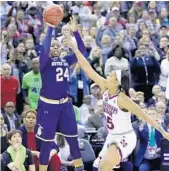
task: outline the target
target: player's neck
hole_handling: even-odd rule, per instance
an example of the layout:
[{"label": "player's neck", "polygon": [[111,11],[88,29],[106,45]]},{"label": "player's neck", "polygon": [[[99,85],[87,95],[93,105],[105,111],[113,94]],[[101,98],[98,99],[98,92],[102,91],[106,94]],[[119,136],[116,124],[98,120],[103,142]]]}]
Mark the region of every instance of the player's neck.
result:
[{"label": "player's neck", "polygon": [[113,90],[109,90],[109,96],[111,97],[117,94],[118,91]]}]

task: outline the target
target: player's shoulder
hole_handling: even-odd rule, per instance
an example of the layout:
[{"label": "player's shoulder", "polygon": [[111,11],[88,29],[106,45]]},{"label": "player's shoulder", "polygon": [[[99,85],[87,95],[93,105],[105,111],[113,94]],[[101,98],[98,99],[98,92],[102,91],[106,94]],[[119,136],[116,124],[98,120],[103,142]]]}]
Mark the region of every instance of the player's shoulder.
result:
[{"label": "player's shoulder", "polygon": [[129,100],[129,98],[124,92],[120,92],[118,95],[118,103],[123,103]]}]

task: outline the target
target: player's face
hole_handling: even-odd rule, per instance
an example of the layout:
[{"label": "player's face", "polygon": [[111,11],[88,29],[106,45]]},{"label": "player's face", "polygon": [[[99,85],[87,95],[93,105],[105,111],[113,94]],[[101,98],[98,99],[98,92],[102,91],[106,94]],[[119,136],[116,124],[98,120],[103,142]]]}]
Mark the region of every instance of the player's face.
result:
[{"label": "player's face", "polygon": [[35,113],[31,112],[27,114],[24,121],[25,125],[29,128],[34,128],[36,123],[36,117]]},{"label": "player's face", "polygon": [[50,53],[52,57],[59,57],[61,52],[59,45],[57,41],[53,40],[51,44]]},{"label": "player's face", "polygon": [[116,93],[118,89],[119,85],[119,83],[117,79],[116,74],[115,72],[112,72],[110,76],[107,76],[106,83],[106,87],[112,92]]}]

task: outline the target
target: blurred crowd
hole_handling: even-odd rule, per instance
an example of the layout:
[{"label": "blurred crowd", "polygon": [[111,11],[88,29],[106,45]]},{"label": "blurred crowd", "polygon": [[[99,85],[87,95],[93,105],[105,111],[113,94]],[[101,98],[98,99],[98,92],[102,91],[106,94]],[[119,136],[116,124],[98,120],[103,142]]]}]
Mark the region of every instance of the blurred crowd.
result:
[{"label": "blurred crowd", "polygon": [[[8,131],[19,129],[22,130],[22,139],[28,130],[33,131],[36,125],[36,113],[32,112],[31,109],[37,109],[40,90],[42,85],[41,78],[39,71],[39,62],[38,58],[41,52],[43,42],[47,28],[43,21],[43,10],[48,6],[55,3],[60,5],[64,11],[64,17],[62,22],[55,28],[52,41],[51,46],[57,46],[61,51],[61,57],[72,53],[65,35],[71,34],[68,24],[71,16],[75,17],[78,23],[78,29],[86,47],[86,51],[84,55],[95,71],[104,77],[108,76],[112,71],[120,69],[127,69],[131,71],[131,80],[132,84],[129,93],[130,98],[134,101],[149,115],[159,122],[165,129],[169,131],[169,11],[169,2],[165,1],[119,1],[80,1],[76,2],[72,1],[57,2],[51,1],[28,1],[30,2],[1,1],[1,40],[0,44],[1,52],[1,116],[0,122],[1,140],[1,154],[6,150],[9,145],[7,142],[7,135]],[[107,132],[105,127],[106,121],[103,111],[103,105],[102,96],[99,86],[91,81],[80,68],[78,63],[70,68],[70,95],[69,97],[73,104],[79,135],[79,144],[82,154],[82,158],[85,165],[85,170],[90,171],[93,163],[103,145]],[[121,168],[125,171],[125,162],[130,160],[133,170],[146,171],[154,170],[159,168],[161,164],[160,153],[160,142],[162,135],[133,115],[131,119],[138,138],[137,146],[132,155],[127,159],[121,163]],[[60,159],[63,170],[73,170],[73,164],[70,154],[70,148],[65,140],[63,136],[57,136],[56,141],[60,149],[58,155]],[[38,153],[31,153],[38,158],[39,154],[38,149],[34,149]],[[23,142],[26,148],[30,149],[29,144]],[[72,35],[72,41],[77,42]],[[52,93],[58,93],[56,88]],[[8,136],[8,141],[12,138]]]}]

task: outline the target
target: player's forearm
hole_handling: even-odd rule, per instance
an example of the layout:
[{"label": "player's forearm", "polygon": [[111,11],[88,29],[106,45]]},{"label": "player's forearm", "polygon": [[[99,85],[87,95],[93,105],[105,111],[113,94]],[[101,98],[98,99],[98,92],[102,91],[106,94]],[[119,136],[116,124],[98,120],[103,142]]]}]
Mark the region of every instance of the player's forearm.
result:
[{"label": "player's forearm", "polygon": [[78,60],[78,62],[80,66],[84,71],[87,75],[88,77],[92,79],[90,76],[91,73],[94,72],[93,68],[91,67],[89,63],[86,59],[81,53],[78,49],[73,49],[74,52]]},{"label": "player's forearm", "polygon": [[43,49],[44,47],[43,51],[44,49],[43,53],[46,53],[44,54],[49,53],[50,49],[52,36],[53,28],[49,26],[47,31],[43,44]]},{"label": "player's forearm", "polygon": [[86,51],[86,49],[83,41],[78,31],[74,32],[73,33],[77,42],[78,48],[82,54]]}]

